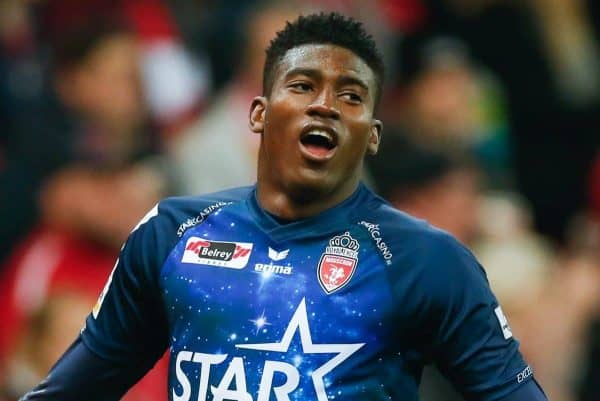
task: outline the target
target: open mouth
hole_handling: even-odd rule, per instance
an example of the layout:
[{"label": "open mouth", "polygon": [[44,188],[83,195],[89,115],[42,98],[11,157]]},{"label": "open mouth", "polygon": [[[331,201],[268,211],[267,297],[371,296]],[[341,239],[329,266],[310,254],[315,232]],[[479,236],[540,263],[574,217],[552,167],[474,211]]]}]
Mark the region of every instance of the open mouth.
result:
[{"label": "open mouth", "polygon": [[304,149],[311,155],[319,159],[327,158],[333,154],[333,152],[337,146],[337,141],[335,136],[331,133],[325,130],[319,129],[312,129],[301,136],[300,141]]}]

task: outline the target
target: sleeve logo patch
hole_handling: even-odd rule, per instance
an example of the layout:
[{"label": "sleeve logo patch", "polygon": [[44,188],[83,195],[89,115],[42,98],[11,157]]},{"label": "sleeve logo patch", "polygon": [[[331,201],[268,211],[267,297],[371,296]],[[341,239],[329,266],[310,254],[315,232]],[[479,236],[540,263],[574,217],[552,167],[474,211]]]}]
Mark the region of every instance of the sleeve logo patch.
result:
[{"label": "sleeve logo patch", "polygon": [[501,327],[504,338],[507,339],[511,338],[513,335],[510,327],[508,323],[507,319],[502,310],[500,306],[499,306],[494,309],[494,311],[496,316]]},{"label": "sleeve logo patch", "polygon": [[530,366],[527,366],[522,372],[518,374],[517,378],[517,382],[520,383],[524,381],[525,379],[533,374],[533,372]]}]

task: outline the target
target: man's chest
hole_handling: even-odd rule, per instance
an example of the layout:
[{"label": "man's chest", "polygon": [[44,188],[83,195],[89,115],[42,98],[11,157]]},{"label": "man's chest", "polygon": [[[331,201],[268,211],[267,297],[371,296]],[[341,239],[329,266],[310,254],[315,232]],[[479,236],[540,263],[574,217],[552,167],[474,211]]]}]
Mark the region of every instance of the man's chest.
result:
[{"label": "man's chest", "polygon": [[[394,308],[384,260],[367,234],[357,224],[323,236],[315,235],[277,242],[248,223],[214,219],[212,223],[203,225],[185,235],[170,255],[162,274],[163,298],[169,320],[174,368],[182,392],[189,377],[206,377],[213,373],[213,397],[230,395],[232,399],[244,399],[239,395],[245,392],[271,394],[276,387],[295,395],[302,388],[317,396],[310,399],[325,400],[325,387],[337,378],[352,376],[353,369],[367,359],[376,360],[393,351],[395,330]],[[244,387],[239,394],[227,393],[234,382],[243,379],[232,387]],[[200,396],[211,393],[207,385],[199,387]],[[377,363],[372,363],[368,369],[377,369]]]},{"label": "man's chest", "polygon": [[[358,225],[345,227],[337,232],[321,235],[299,236],[291,240],[276,241],[249,222],[214,219],[183,236],[171,253],[161,275],[164,300],[172,331],[178,331],[178,319],[193,324],[195,332],[212,332],[212,328],[202,329],[207,319],[221,327],[237,327],[237,331],[256,330],[256,314],[268,313],[273,315],[266,326],[286,327],[286,313],[293,313],[304,300],[316,323],[330,321],[327,327],[337,324],[339,328],[349,325],[355,329],[363,326],[371,332],[381,319],[385,319],[390,311],[391,293],[387,279],[386,266],[375,245]],[[263,333],[269,332],[269,327],[261,327]]]}]

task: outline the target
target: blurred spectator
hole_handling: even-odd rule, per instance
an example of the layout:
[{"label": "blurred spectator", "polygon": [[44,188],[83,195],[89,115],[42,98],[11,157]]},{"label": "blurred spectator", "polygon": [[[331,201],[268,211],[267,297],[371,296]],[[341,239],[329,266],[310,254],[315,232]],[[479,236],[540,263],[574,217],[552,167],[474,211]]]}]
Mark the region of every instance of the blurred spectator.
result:
[{"label": "blurred spectator", "polygon": [[[76,336],[56,342],[52,331],[54,318],[43,315],[54,311],[54,293],[66,287],[77,292],[70,300],[85,302],[71,308],[91,310],[89,299],[99,294],[118,254],[118,249],[135,224],[165,193],[167,178],[158,154],[158,137],[149,124],[140,89],[137,46],[133,34],[124,26],[98,19],[64,37],[57,47],[55,61],[55,82],[58,94],[69,120],[71,141],[65,166],[46,180],[40,199],[42,213],[40,225],[13,255],[0,281],[0,304],[7,319],[7,328],[2,330],[2,368],[16,374],[5,378],[12,381],[2,384],[12,391],[22,391],[21,383],[11,380],[30,376],[35,380],[23,384],[28,387],[42,377],[48,367],[45,358],[50,352],[60,354],[64,349],[49,349],[53,345],[62,347]],[[164,399],[165,362],[132,393],[131,400],[147,399],[148,394],[161,394],[152,398]],[[49,342],[48,348],[24,345],[23,357],[14,358],[9,354],[23,336]],[[35,324],[39,314],[41,321],[51,322],[47,332]],[[26,365],[29,375],[18,373]],[[40,363],[31,365],[30,357]]]},{"label": "blurred spectator", "polygon": [[[479,223],[475,211],[479,208],[481,192],[481,175],[476,165],[464,155],[464,152],[448,154],[439,148],[432,149],[423,143],[415,143],[401,133],[388,129],[384,136],[378,153],[375,157],[368,159],[368,169],[371,174],[377,192],[398,209],[425,220],[431,224],[449,232],[462,242],[468,244],[474,241],[479,233]],[[423,401],[456,401],[461,399],[439,372],[428,365],[424,371],[419,395]]]},{"label": "blurred spectator", "polygon": [[[550,399],[569,401],[575,399],[577,381],[582,358],[587,352],[586,329],[600,302],[600,270],[597,256],[578,247],[575,253],[560,255],[552,245],[532,230],[532,220],[523,201],[502,191],[483,194],[476,166],[469,161],[415,144],[400,136],[388,132],[389,136],[383,140],[379,155],[368,162],[379,192],[396,207],[448,231],[470,246],[486,270],[489,281],[508,318],[516,338],[522,341],[522,352],[535,371]],[[456,400],[460,399],[437,372],[427,369],[424,376],[422,395],[424,401]]]},{"label": "blurred spectator", "polygon": [[422,143],[426,146],[441,149],[463,147],[473,140],[472,136],[477,134],[477,117],[473,106],[476,100],[476,85],[474,73],[465,45],[456,39],[447,37],[430,38],[415,41],[403,40],[402,67],[401,65],[402,98],[399,105],[395,104],[391,106],[389,121],[402,125],[406,134],[411,136],[414,141]]},{"label": "blurred spectator", "polygon": [[424,147],[444,152],[470,153],[477,158],[490,183],[496,187],[510,186],[510,158],[502,96],[497,83],[490,74],[478,66],[472,58],[466,44],[456,37],[423,33],[401,39],[398,47],[399,71],[396,85],[384,104],[383,111],[386,123],[391,124],[403,135]]},{"label": "blurred spectator", "polygon": [[178,28],[166,4],[161,0],[130,0],[122,2],[125,15],[133,25],[140,44],[140,64],[142,71],[142,84],[151,115],[161,128],[164,134],[171,135],[179,132],[197,118],[205,103],[210,87],[210,72],[204,52],[197,51],[193,56],[183,45]]},{"label": "blurred spectator", "polygon": [[180,34],[166,1],[160,0],[92,0],[83,2],[70,0],[54,0],[39,3],[34,6],[39,16],[41,31],[53,43],[60,42],[64,37],[75,33],[73,28],[85,24],[89,21],[108,20],[119,20],[131,27],[131,32],[137,41],[139,56],[137,61],[142,71],[142,86],[151,117],[167,133],[174,133],[196,116],[203,105],[210,86],[210,76],[204,54],[198,50],[194,56],[182,45]]},{"label": "blurred spectator", "polygon": [[477,233],[477,221],[475,211],[478,207],[480,192],[480,176],[476,166],[466,159],[455,155],[451,156],[413,143],[399,135],[389,131],[383,141],[377,156],[368,160],[368,166],[378,192],[397,208],[417,217],[427,220],[432,224],[451,233],[464,243],[470,243]]},{"label": "blurred spectator", "polygon": [[68,286],[74,287],[90,296],[97,296],[102,288],[114,263],[114,251],[103,248],[94,243],[63,232],[42,228],[31,233],[28,240],[16,249],[1,278],[0,307],[7,323],[0,334],[0,360],[4,359],[20,335],[21,331],[29,317],[34,315],[45,304],[53,289]]},{"label": "blurred spectator", "polygon": [[[46,227],[41,227],[29,236],[14,253],[0,277],[0,313],[3,317],[3,328],[0,332],[0,394],[5,394],[10,401],[15,399],[45,376],[53,357],[59,356],[74,339],[84,323],[83,317],[90,312],[94,301],[100,293],[115,261],[118,250],[106,247],[85,237]],[[131,392],[126,401],[163,400],[165,395],[167,362],[163,360]],[[69,293],[68,303],[62,302],[62,294]],[[41,320],[49,325],[37,325]],[[57,301],[60,309],[52,307]]]},{"label": "blurred spectator", "polygon": [[590,208],[593,214],[593,218],[600,223],[600,150],[599,150],[596,157],[595,162],[591,170],[589,178],[588,185],[590,197]]},{"label": "blurred spectator", "polygon": [[[600,357],[600,318],[597,317],[593,325],[591,325],[588,335],[588,341],[590,345],[588,350],[587,357],[584,357],[582,376],[577,380],[577,384],[580,384],[580,388],[578,396],[578,401],[597,401],[599,398],[599,393],[598,384],[600,381]],[[597,310],[597,315],[599,314]]]},{"label": "blurred spectator", "polygon": [[580,380],[582,361],[588,350],[586,330],[600,302],[600,269],[597,260],[584,253],[557,253],[550,244],[531,230],[531,219],[522,203],[504,195],[495,194],[486,199],[480,215],[482,235],[474,245],[474,252],[485,267],[490,282],[508,318],[515,337],[521,341],[522,352],[534,370],[550,400],[576,400],[576,384]]},{"label": "blurred spectator", "polygon": [[[0,313],[5,319],[0,335],[0,385],[14,397],[46,371],[56,352],[62,351],[74,337],[112,268],[118,247],[136,222],[159,198],[171,191],[198,193],[254,182],[257,138],[245,127],[250,99],[261,92],[260,71],[267,39],[305,7],[335,9],[357,16],[369,25],[384,49],[389,49],[390,78],[381,107],[385,126],[381,153],[368,162],[381,193],[398,207],[447,230],[472,247],[485,268],[517,338],[523,340],[525,354],[552,400],[577,400],[597,400],[599,375],[600,163],[600,2],[591,0],[379,0],[310,0],[306,2],[185,0],[56,0],[44,2],[0,0],[0,260],[11,254],[7,263],[0,263]],[[164,370],[128,395],[128,400],[165,399]],[[423,401],[448,400],[456,397],[428,371],[424,380]],[[180,176],[173,179],[161,153],[165,141]],[[535,233],[534,228],[562,244],[560,249]],[[193,56],[182,44],[183,39],[194,48]],[[483,187],[501,191],[482,194]],[[210,90],[217,95],[208,103]]]},{"label": "blurred spectator", "polygon": [[138,51],[133,33],[125,26],[108,20],[97,20],[74,28],[63,36],[56,47],[54,59],[55,83],[60,99],[69,113],[78,132],[74,135],[76,156],[108,165],[118,165],[128,158],[134,148],[139,147],[135,137],[144,124],[144,110],[138,72]]},{"label": "blurred spectator", "polygon": [[254,183],[256,173],[256,159],[258,150],[259,138],[251,133],[247,124],[248,111],[252,98],[262,92],[262,83],[260,79],[265,56],[264,51],[271,37],[284,26],[285,21],[293,19],[299,10],[288,4],[277,4],[276,6],[255,8],[247,20],[245,45],[236,75],[230,85],[225,88],[218,98],[196,123],[171,142],[171,154],[175,162],[184,193],[206,193],[229,187]]},{"label": "blurred spectator", "polygon": [[74,127],[72,133],[72,163],[56,174],[46,182],[42,195],[41,204],[44,221],[48,224],[85,235],[118,247],[139,218],[153,205],[165,189],[166,176],[156,156],[159,148],[158,136],[148,123],[142,99],[138,71],[138,54],[133,34],[121,26],[102,21],[91,24],[72,35],[59,47],[56,57],[56,84],[60,98],[67,108]]},{"label": "blurred spectator", "polygon": [[210,70],[211,83],[210,87],[211,93],[218,93],[228,84],[237,72],[246,36],[245,27],[249,13],[255,8],[265,9],[264,0],[238,0],[234,2],[214,0],[168,0],[168,6],[177,22],[183,39],[187,47],[197,56],[205,58]]},{"label": "blurred spectator", "polygon": [[39,185],[51,172],[63,165],[67,154],[68,137],[47,78],[48,53],[46,44],[37,33],[37,27],[26,2],[15,0],[0,1],[0,123],[2,127],[0,133],[0,215],[0,260],[4,259],[15,245],[31,228],[38,217],[36,197]]},{"label": "blurred spectator", "polygon": [[511,142],[514,147],[514,159],[518,189],[532,205],[536,230],[564,242],[565,230],[571,218],[586,204],[586,177],[600,142],[600,67],[600,46],[599,41],[600,19],[592,17],[591,11],[598,10],[597,2],[590,0],[534,0],[515,2],[488,0],[456,1],[427,1],[430,13],[429,30],[457,35],[467,42],[475,58],[494,72],[504,86],[508,102]]},{"label": "blurred spectator", "polygon": [[[598,158],[590,176],[590,184],[591,206],[589,211],[581,213],[573,220],[568,231],[568,247],[572,258],[584,259],[591,263],[596,273],[600,270],[600,197],[600,160]],[[585,401],[592,401],[600,399],[600,389],[598,385],[600,378],[600,301],[597,296],[592,312],[593,318],[586,325],[585,339],[588,346],[581,358],[580,373],[573,380],[578,387],[578,400]],[[600,282],[595,289],[596,293],[600,295]],[[575,291],[581,291],[578,287]]]},{"label": "blurred spectator", "polygon": [[27,391],[44,377],[51,367],[68,347],[81,329],[81,323],[88,314],[94,299],[79,291],[70,291],[64,290],[49,297],[47,302],[31,317],[16,346],[12,347],[7,375],[7,387],[6,392],[9,399],[16,399]]}]

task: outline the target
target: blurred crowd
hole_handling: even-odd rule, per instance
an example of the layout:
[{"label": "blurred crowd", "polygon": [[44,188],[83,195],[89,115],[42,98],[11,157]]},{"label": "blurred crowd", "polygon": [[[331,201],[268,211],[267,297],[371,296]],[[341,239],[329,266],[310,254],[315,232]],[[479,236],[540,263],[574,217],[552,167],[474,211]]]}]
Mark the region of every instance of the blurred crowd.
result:
[{"label": "blurred crowd", "polygon": [[[49,368],[76,336],[112,269],[122,243],[136,223],[162,196],[203,193],[254,183],[258,136],[251,134],[246,123],[250,100],[260,93],[264,49],[277,30],[300,13],[332,9],[359,18],[374,35],[385,56],[388,73],[384,96],[378,112],[385,125],[380,155],[368,159],[364,180],[396,207],[449,231],[469,246],[478,257],[537,378],[553,401],[600,401],[600,2],[592,0],[329,0],[282,1],[152,0],[0,0],[0,317],[0,401],[12,401],[44,377]],[[126,395],[125,401],[166,401],[166,357]],[[423,401],[447,401],[459,399],[434,369],[427,369],[423,382]]]}]

